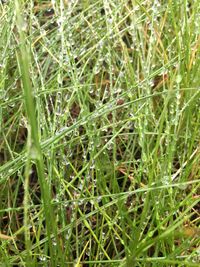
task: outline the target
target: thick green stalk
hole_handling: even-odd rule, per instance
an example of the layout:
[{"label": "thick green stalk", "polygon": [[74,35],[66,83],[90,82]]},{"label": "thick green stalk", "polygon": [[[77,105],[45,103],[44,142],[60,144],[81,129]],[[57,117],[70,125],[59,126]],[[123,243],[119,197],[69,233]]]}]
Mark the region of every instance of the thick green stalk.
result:
[{"label": "thick green stalk", "polygon": [[31,143],[30,155],[28,156],[34,161],[36,165],[37,171],[41,192],[44,208],[44,212],[48,238],[51,260],[52,265],[54,257],[53,252],[53,247],[51,238],[51,234],[56,235],[55,221],[51,205],[51,199],[50,195],[49,186],[46,180],[45,175],[44,164],[42,152],[40,144],[38,130],[36,113],[34,101],[34,94],[30,78],[30,74],[29,70],[30,62],[29,54],[30,54],[26,40],[26,26],[21,14],[21,7],[19,1],[16,1],[17,29],[18,27],[20,49],[17,54],[19,62],[19,66],[21,74],[22,86],[23,84],[24,101],[27,115],[29,124],[30,125]]}]

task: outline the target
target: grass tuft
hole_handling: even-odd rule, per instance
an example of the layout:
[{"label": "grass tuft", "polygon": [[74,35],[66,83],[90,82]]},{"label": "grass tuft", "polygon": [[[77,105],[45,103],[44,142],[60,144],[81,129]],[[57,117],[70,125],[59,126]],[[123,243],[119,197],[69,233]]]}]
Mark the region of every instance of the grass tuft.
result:
[{"label": "grass tuft", "polygon": [[188,1],[103,0],[17,1],[0,1],[0,195],[0,266],[88,266],[92,267],[109,266],[199,266],[199,215],[200,111],[199,62],[200,41],[199,34],[200,22],[199,18],[200,4],[198,0]]}]

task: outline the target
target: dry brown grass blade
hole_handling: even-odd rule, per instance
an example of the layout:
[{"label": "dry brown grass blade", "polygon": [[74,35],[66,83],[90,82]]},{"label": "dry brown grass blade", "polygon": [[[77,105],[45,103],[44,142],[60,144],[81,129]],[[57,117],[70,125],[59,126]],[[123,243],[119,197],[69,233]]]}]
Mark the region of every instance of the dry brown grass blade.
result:
[{"label": "dry brown grass blade", "polygon": [[15,238],[7,235],[5,235],[1,233],[0,234],[0,241],[1,239],[6,240],[12,240]]}]

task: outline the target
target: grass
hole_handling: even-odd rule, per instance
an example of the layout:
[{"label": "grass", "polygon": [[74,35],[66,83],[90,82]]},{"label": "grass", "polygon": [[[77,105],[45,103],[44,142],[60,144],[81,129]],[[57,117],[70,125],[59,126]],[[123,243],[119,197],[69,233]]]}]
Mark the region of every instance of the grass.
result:
[{"label": "grass", "polygon": [[200,53],[199,21],[200,1],[177,0],[159,1],[126,0],[68,1],[16,1],[0,1],[0,118],[1,122],[0,149],[0,266],[121,266],[198,266],[200,260],[199,241],[200,121],[200,94],[199,79]]}]

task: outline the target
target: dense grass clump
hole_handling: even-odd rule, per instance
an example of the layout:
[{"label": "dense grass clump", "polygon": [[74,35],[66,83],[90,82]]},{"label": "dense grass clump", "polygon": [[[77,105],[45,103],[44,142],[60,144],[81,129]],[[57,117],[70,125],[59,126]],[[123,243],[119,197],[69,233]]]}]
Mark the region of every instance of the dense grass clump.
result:
[{"label": "dense grass clump", "polygon": [[109,266],[197,266],[200,260],[199,239],[199,226],[200,211],[199,207],[200,155],[200,52],[200,2],[196,0],[153,0],[95,0],[68,0],[36,1],[17,0],[13,1],[0,1],[0,116],[1,123],[0,149],[0,266],[88,266],[92,267]]}]

